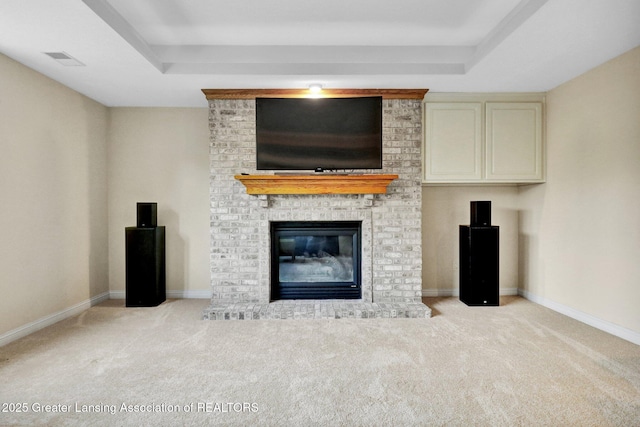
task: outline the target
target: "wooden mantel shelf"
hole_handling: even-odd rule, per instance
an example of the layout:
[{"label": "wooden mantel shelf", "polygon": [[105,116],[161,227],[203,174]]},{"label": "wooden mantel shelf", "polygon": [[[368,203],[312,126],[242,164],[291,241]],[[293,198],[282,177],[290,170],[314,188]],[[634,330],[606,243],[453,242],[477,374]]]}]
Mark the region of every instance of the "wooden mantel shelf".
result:
[{"label": "wooden mantel shelf", "polygon": [[[276,98],[303,98],[310,97],[310,93],[308,89],[201,89],[208,100],[217,99],[254,99],[259,97]],[[380,96],[386,99],[423,99],[429,89],[323,89],[321,94],[317,97],[326,98],[361,97]]]},{"label": "wooden mantel shelf", "polygon": [[399,176],[394,174],[316,174],[312,175],[235,175],[235,179],[241,181],[247,189],[247,194],[256,195],[313,194],[382,194],[386,193],[387,186]]}]

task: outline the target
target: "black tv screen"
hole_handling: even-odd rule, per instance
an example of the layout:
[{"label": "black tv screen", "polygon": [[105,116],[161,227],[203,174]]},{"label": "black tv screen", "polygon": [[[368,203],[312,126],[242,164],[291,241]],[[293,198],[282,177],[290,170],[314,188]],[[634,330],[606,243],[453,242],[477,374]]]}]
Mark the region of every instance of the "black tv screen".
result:
[{"label": "black tv screen", "polygon": [[325,170],[378,169],[382,168],[382,97],[360,97],[356,98],[256,98],[256,120],[257,170],[314,170],[320,168]]}]

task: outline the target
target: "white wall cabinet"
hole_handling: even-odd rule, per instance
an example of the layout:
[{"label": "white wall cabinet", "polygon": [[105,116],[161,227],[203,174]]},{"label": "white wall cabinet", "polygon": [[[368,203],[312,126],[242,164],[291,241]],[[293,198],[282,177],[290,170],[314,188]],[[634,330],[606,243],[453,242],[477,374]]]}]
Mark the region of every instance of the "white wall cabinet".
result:
[{"label": "white wall cabinet", "polygon": [[478,181],[482,179],[483,154],[482,121],[482,103],[427,103],[425,110],[425,127],[424,168],[426,181]]},{"label": "white wall cabinet", "polygon": [[485,179],[490,181],[527,182],[543,180],[543,169],[542,158],[543,154],[542,137],[542,107],[540,103],[505,103],[487,102],[486,106],[485,169]]},{"label": "white wall cabinet", "polygon": [[464,183],[487,184],[493,183],[518,184],[544,182],[543,114],[541,102],[497,102],[480,100],[476,102],[426,102],[425,107],[425,134],[423,152],[424,182],[428,184],[447,184]]}]

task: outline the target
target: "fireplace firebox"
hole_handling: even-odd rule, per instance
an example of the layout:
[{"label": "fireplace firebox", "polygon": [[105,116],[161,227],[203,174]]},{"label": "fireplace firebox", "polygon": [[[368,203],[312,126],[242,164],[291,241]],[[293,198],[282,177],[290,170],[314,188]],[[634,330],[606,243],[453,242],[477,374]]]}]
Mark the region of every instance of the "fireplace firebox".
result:
[{"label": "fireplace firebox", "polygon": [[271,249],[271,301],[287,299],[358,299],[362,298],[361,281],[361,221],[311,221],[305,222],[275,221],[270,223]]}]

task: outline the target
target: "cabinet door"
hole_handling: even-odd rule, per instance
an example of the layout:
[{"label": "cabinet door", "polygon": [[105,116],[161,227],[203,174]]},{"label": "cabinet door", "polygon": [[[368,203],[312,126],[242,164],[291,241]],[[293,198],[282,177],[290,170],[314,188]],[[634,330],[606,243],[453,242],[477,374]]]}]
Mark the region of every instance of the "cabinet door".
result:
[{"label": "cabinet door", "polygon": [[485,178],[489,180],[511,182],[543,181],[542,113],[541,103],[534,102],[512,103],[486,102],[486,143]]},{"label": "cabinet door", "polygon": [[425,107],[425,148],[423,152],[424,178],[426,182],[461,182],[478,181],[482,179],[482,112],[481,103],[427,103]]}]

